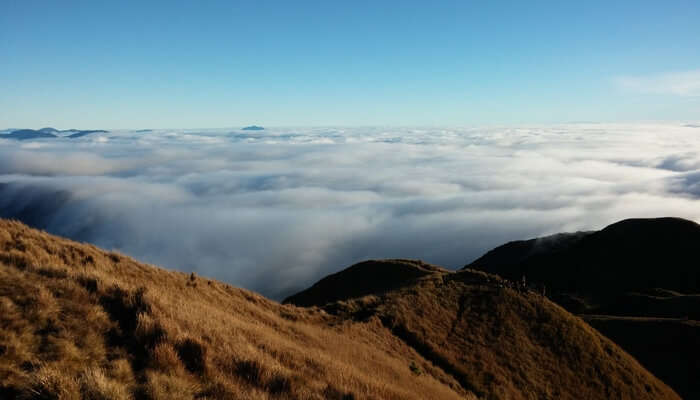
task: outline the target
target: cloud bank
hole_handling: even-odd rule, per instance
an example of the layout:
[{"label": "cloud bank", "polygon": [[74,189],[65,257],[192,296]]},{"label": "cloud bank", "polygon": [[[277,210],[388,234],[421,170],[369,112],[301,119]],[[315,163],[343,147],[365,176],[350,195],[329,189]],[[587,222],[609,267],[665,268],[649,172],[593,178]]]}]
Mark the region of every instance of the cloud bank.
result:
[{"label": "cloud bank", "polygon": [[0,139],[0,216],[18,218],[30,224],[61,235],[125,253],[148,262],[216,278],[279,299],[353,263],[370,258],[419,258],[456,269],[505,241],[565,231],[597,229],[626,217],[678,216],[700,221],[700,130],[695,124],[633,125],[579,124],[543,127],[438,129],[275,129],[253,134],[238,130],[111,132],[74,139],[54,139],[20,142]]}]

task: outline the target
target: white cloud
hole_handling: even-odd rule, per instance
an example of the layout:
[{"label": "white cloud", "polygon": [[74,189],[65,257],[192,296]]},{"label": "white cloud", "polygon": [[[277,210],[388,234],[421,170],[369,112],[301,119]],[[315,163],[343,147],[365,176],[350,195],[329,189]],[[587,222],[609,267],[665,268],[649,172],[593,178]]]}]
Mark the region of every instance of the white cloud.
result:
[{"label": "white cloud", "polygon": [[691,97],[700,96],[700,69],[688,71],[674,72],[643,76],[629,76],[619,77],[614,80],[621,89],[637,93],[656,94],[666,94]]},{"label": "white cloud", "polygon": [[0,215],[17,217],[55,233],[115,249],[153,263],[211,276],[279,298],[349,264],[368,258],[395,257],[420,258],[450,267],[458,267],[505,241],[564,231],[597,229],[626,217],[671,215],[699,220],[700,137],[696,128],[664,124],[613,125],[585,124],[541,127],[470,129],[279,129],[253,134],[223,131],[158,131],[149,133],[115,132],[77,140],[57,139],[33,146],[13,141],[0,141]]}]

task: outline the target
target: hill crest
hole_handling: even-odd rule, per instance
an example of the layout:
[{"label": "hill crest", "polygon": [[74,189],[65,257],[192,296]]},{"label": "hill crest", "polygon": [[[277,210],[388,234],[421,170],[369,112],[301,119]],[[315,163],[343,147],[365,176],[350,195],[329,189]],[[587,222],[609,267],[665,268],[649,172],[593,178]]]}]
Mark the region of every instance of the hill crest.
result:
[{"label": "hill crest", "polygon": [[448,273],[446,269],[417,260],[397,259],[388,259],[386,260],[369,260],[355,264],[343,270],[325,277],[309,288],[287,298],[282,302],[302,306],[323,305],[327,303],[373,294],[377,294],[399,288],[412,283],[419,278],[436,273]]}]

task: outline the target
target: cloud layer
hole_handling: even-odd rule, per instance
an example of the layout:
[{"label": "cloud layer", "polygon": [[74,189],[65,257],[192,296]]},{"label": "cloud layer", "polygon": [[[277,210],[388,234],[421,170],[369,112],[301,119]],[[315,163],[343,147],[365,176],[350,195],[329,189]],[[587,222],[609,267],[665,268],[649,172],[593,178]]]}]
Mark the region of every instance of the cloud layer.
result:
[{"label": "cloud layer", "polygon": [[97,134],[74,140],[58,139],[21,142],[0,139],[0,216],[18,218],[49,231],[123,252],[149,262],[218,278],[278,299],[352,263],[369,258],[419,258],[449,267],[459,267],[505,241],[564,231],[596,229],[626,217],[679,216],[700,221],[700,129],[692,125],[618,125],[582,124],[540,127],[469,129],[276,129],[254,134],[236,130],[126,132]]}]

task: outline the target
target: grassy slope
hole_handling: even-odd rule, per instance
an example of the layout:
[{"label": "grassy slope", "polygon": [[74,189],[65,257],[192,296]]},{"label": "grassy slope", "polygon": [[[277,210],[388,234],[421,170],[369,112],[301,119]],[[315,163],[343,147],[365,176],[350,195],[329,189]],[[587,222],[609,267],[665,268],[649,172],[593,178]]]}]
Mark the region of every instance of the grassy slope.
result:
[{"label": "grassy slope", "polygon": [[36,231],[14,222],[0,221],[0,398],[26,397],[49,398],[58,393],[63,400],[101,392],[92,398],[121,398],[188,399],[197,396],[201,398],[318,398],[456,399],[468,396],[451,377],[436,369],[430,374],[415,376],[409,368],[411,360],[422,362],[420,355],[379,325],[344,323],[318,310],[281,305],[256,294],[221,283],[141,264],[126,257]]},{"label": "grassy slope", "polygon": [[[467,270],[456,273],[438,272],[418,279],[415,284],[374,296],[369,296],[326,304],[325,309],[350,318],[365,320],[377,319],[434,364],[451,375],[465,388],[484,398],[515,399],[648,399],[678,398],[671,390],[646,371],[631,357],[580,319],[538,294],[501,287],[499,278],[478,271]],[[375,268],[392,268],[397,262],[375,262]],[[322,295],[324,291],[316,284],[314,291]],[[345,271],[350,275],[356,275],[352,267]],[[302,301],[309,302],[308,293]],[[335,276],[342,277],[343,271]]]},{"label": "grassy slope", "polygon": [[333,303],[334,316],[320,309],[278,304],[253,293],[214,281],[141,264],[123,256],[35,231],[19,223],[0,220],[0,398],[90,398],[105,399],[138,398],[168,399],[189,398],[409,399],[492,398],[515,399],[539,398],[580,399],[616,398],[625,399],[678,399],[673,392],[620,349],[578,319],[544,298],[484,283],[486,276],[468,271],[456,274],[438,270],[394,291]]}]

